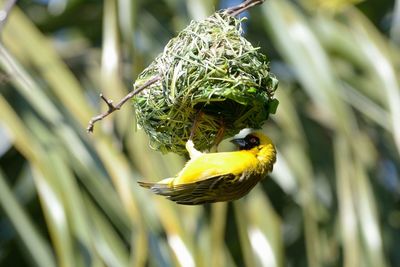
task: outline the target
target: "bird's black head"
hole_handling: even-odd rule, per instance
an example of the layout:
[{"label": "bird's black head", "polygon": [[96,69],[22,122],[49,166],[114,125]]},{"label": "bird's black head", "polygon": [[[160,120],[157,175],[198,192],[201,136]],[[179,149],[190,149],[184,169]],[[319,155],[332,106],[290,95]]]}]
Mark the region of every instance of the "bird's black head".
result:
[{"label": "bird's black head", "polygon": [[252,134],[248,134],[247,136],[243,138],[239,138],[231,140],[231,142],[236,144],[238,145],[240,150],[249,150],[255,147],[260,145],[260,139],[256,136]]}]

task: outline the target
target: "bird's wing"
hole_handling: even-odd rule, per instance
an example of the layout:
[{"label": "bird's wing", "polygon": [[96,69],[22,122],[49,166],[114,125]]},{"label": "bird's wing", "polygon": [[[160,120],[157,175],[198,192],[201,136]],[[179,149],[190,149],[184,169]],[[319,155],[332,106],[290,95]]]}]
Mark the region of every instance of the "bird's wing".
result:
[{"label": "bird's wing", "polygon": [[240,176],[244,172],[251,170],[257,167],[258,161],[254,154],[247,151],[237,151],[235,152],[225,152],[204,154],[189,161],[175,179],[173,184],[176,185],[191,183],[215,177],[226,175]]},{"label": "bird's wing", "polygon": [[190,160],[175,178],[167,178],[157,183],[139,182],[141,186],[148,188],[155,193],[161,195],[166,196],[167,198],[180,204],[191,205],[234,200],[241,197],[251,190],[261,178],[256,171],[258,161],[254,154],[247,151],[239,151],[235,152],[226,152],[204,154]]},{"label": "bird's wing", "polygon": [[190,205],[194,205],[224,201],[229,201],[237,199],[241,197],[247,193],[256,185],[259,180],[256,176],[251,179],[241,179],[241,176],[230,174],[212,177],[207,179],[191,183],[175,185],[172,186],[165,184],[154,183],[150,188],[154,193],[165,196],[169,199],[179,204]]}]

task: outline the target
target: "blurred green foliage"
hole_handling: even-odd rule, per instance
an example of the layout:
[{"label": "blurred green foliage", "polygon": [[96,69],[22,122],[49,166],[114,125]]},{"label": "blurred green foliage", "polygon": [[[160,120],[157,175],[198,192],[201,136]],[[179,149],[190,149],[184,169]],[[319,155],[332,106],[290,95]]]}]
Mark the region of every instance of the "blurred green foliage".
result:
[{"label": "blurred green foliage", "polygon": [[[163,48],[167,41],[194,19],[200,19],[211,14],[220,3],[214,0],[86,1],[18,1],[0,31],[0,266],[312,266],[400,266],[400,136],[399,41],[400,1],[366,1],[269,0],[251,10],[246,25],[246,37],[271,58],[271,68],[281,82],[276,95],[280,102],[277,112],[266,124],[264,129],[274,141],[279,151],[274,173],[244,198],[235,202],[193,207],[179,206],[136,186],[137,179],[156,180],[173,175],[183,166],[184,159],[172,154],[163,155],[148,148],[148,140],[141,130],[136,130],[133,109],[128,106],[96,125],[94,135],[87,135],[85,129],[90,117],[106,108],[97,95],[102,92],[111,99],[118,100],[131,90],[135,78]],[[0,9],[9,1],[0,0]]]}]

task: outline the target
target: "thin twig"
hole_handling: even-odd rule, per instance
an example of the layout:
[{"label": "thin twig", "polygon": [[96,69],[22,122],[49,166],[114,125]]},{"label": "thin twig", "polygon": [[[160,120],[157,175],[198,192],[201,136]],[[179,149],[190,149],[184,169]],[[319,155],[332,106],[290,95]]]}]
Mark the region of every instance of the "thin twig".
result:
[{"label": "thin twig", "polygon": [[139,87],[135,90],[132,91],[119,101],[117,105],[113,105],[113,101],[108,99],[102,94],[100,94],[100,96],[108,106],[108,110],[94,117],[90,120],[87,128],[87,132],[91,133],[93,132],[94,124],[98,121],[102,120],[103,119],[115,111],[120,109],[127,101],[137,94],[156,82],[160,80],[161,76],[157,75]]},{"label": "thin twig", "polygon": [[[115,111],[120,109],[128,100],[140,92],[161,79],[161,75],[157,75],[135,90],[131,92],[122,99],[118,104],[114,106],[111,100],[107,99],[102,93],[100,96],[108,106],[108,110],[105,112],[92,118],[89,122],[87,129],[87,132],[92,133],[94,128],[94,124],[98,121],[103,119]],[[245,0],[242,4],[226,9],[227,12],[232,16],[236,16],[246,10],[256,5],[262,4],[266,0]],[[12,0],[9,2],[13,2]]]},{"label": "thin twig", "polygon": [[232,16],[236,16],[241,13],[250,8],[256,5],[262,4],[265,0],[247,0],[242,3],[242,4],[229,8],[226,9],[227,12]]}]

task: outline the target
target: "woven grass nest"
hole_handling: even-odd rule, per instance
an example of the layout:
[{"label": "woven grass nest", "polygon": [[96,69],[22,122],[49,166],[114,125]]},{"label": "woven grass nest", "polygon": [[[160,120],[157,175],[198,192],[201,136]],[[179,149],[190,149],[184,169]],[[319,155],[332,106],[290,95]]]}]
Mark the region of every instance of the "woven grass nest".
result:
[{"label": "woven grass nest", "polygon": [[174,152],[180,154],[186,154],[185,143],[189,138],[195,119],[197,127],[194,132],[193,141],[197,149],[203,151],[208,150],[223,138],[231,137],[244,128],[260,128],[271,112],[275,113],[278,102],[273,96],[279,82],[270,71],[268,64],[267,57],[263,54],[242,36],[241,20],[235,18],[224,12],[218,12],[199,22],[194,21],[167,44],[163,51],[139,76],[135,83],[136,88],[158,75],[160,79],[134,97],[133,101],[136,111],[137,121],[150,138],[150,146],[162,152]]}]

